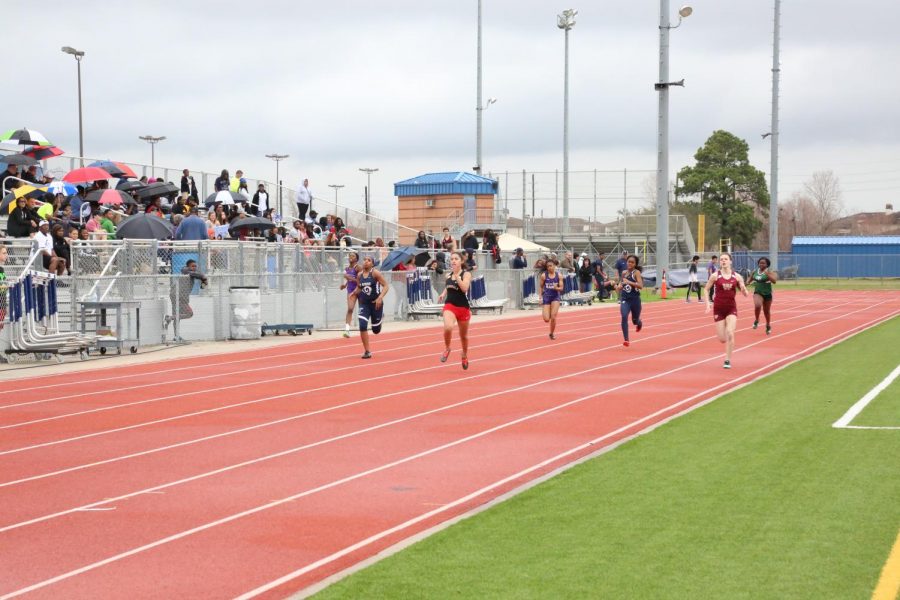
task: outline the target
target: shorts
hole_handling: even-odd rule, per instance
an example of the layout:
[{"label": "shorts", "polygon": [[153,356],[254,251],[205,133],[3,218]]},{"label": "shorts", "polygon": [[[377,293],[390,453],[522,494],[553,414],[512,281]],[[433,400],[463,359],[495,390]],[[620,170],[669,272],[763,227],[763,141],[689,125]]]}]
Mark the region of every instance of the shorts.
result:
[{"label": "shorts", "polygon": [[737,316],[737,308],[736,304],[721,306],[716,306],[714,303],[713,309],[714,317],[714,321],[716,322],[724,320],[728,316],[732,315]]},{"label": "shorts", "polygon": [[559,294],[544,294],[542,297],[542,305],[550,305],[554,302],[560,302],[560,298]]},{"label": "shorts", "polygon": [[458,322],[465,322],[471,320],[471,312],[470,308],[466,307],[457,306],[449,303],[445,303],[442,311],[449,312],[455,315]]},{"label": "shorts", "polygon": [[773,296],[771,295],[773,294],[763,294],[759,292],[754,292],[754,295],[758,295],[762,297],[764,301],[772,301]]},{"label": "shorts", "polygon": [[367,331],[371,325],[372,333],[377,334],[381,332],[383,313],[383,303],[380,308],[376,308],[375,303],[361,300],[359,302],[358,319],[359,331]]}]

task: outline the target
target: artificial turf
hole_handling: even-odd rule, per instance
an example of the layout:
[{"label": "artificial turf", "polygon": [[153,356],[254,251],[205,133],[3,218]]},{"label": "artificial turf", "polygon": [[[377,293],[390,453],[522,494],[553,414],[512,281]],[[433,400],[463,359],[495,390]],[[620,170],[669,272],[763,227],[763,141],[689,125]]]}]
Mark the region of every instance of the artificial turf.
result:
[{"label": "artificial turf", "polygon": [[[897,378],[877,395],[849,425],[884,427],[896,427],[900,433],[900,378]],[[900,362],[899,356],[894,362]],[[888,371],[882,375],[887,376]]]},{"label": "artificial turf", "polygon": [[870,598],[900,525],[900,431],[838,430],[830,425],[897,365],[897,353],[882,350],[900,348],[900,316],[888,322],[719,399],[607,453],[579,465],[488,510],[464,520],[327,588],[315,598]]}]

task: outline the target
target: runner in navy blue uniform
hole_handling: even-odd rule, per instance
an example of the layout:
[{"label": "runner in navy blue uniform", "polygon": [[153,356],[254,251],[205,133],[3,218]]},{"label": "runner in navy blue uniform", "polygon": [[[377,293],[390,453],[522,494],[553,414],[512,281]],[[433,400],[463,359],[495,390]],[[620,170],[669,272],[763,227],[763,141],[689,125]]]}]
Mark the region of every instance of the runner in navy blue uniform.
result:
[{"label": "runner in navy blue uniform", "polygon": [[468,331],[471,315],[468,299],[466,295],[470,286],[472,277],[470,273],[463,268],[464,261],[463,254],[457,250],[450,254],[450,272],[447,277],[445,290],[438,297],[439,303],[446,295],[446,302],[443,308],[445,350],[440,357],[440,362],[446,362],[451,350],[452,333],[454,326],[458,326],[460,341],[462,349],[462,369],[468,369],[467,353],[468,349]]},{"label": "runner in navy blue uniform", "polygon": [[546,271],[542,272],[539,279],[542,292],[542,310],[543,320],[550,325],[550,331],[549,336],[551,340],[555,340],[555,332],[557,320],[557,316],[560,305],[560,293],[563,289],[563,281],[556,269],[557,265],[557,261],[551,259],[546,262]]},{"label": "runner in navy blue uniform", "polygon": [[389,286],[381,273],[375,269],[372,256],[366,256],[363,262],[363,266],[358,276],[358,287],[350,294],[357,297],[359,306],[358,315],[360,337],[365,350],[361,358],[366,359],[371,358],[368,330],[370,326],[374,335],[380,333],[381,329],[383,313],[383,299],[389,290]]},{"label": "runner in navy blue uniform", "polygon": [[632,255],[627,258],[626,269],[622,271],[616,287],[619,294],[621,317],[621,325],[624,337],[624,346],[630,346],[628,318],[630,312],[632,321],[636,327],[636,332],[640,332],[643,324],[640,318],[642,308],[640,291],[643,287],[643,282],[638,256]]}]

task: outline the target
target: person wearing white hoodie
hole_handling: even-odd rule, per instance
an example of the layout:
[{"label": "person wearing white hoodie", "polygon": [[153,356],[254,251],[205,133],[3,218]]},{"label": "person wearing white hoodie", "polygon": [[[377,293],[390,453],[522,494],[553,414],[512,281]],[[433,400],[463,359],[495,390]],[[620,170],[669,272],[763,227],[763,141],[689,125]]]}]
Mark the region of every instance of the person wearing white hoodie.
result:
[{"label": "person wearing white hoodie", "polygon": [[296,202],[298,210],[298,218],[305,221],[306,214],[311,204],[312,198],[312,194],[308,187],[309,182],[307,178],[304,178],[300,186],[298,186],[296,197]]}]

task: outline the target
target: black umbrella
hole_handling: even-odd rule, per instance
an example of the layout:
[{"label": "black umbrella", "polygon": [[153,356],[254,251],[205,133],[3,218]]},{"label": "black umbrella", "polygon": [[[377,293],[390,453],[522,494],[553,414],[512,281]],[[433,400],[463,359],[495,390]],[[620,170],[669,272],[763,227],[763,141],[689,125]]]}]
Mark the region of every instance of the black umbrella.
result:
[{"label": "black umbrella", "polygon": [[116,232],[117,239],[151,239],[164,240],[172,237],[172,230],[167,220],[145,213],[139,213],[123,220],[118,226]]},{"label": "black umbrella", "polygon": [[406,246],[393,249],[382,262],[378,269],[385,271],[393,269],[397,265],[406,263],[410,258],[425,252],[429,252],[427,248],[420,248],[413,246]]},{"label": "black umbrella", "polygon": [[249,217],[235,220],[229,225],[229,231],[233,232],[234,231],[242,228],[246,228],[263,230],[275,228],[276,224],[270,220],[260,217]]},{"label": "black umbrella", "polygon": [[207,197],[204,203],[207,208],[217,203],[228,204],[233,204],[247,201],[247,198],[238,193],[227,190],[216,192]]},{"label": "black umbrella", "polygon": [[180,190],[173,184],[162,182],[155,182],[137,190],[137,196],[142,200],[147,200],[168,195],[172,193],[176,193]]},{"label": "black umbrella", "polygon": [[38,161],[31,157],[21,154],[10,154],[12,155],[0,156],[0,162],[19,166],[28,166],[35,165]]},{"label": "black umbrella", "polygon": [[120,191],[128,192],[141,189],[148,185],[136,180],[122,180],[116,185],[116,189]]}]

